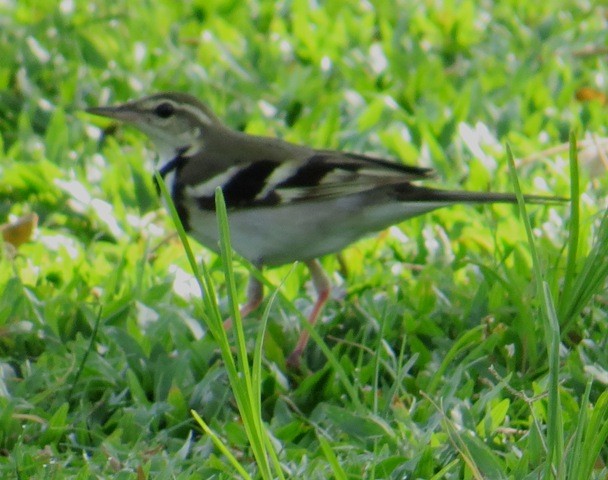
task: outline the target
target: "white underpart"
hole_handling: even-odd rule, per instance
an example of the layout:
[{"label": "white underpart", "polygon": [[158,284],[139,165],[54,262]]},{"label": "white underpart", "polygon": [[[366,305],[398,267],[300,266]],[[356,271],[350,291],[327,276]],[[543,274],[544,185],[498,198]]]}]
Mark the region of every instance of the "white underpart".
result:
[{"label": "white underpart", "polygon": [[[337,198],[322,201],[293,203],[276,206],[233,211],[228,214],[233,248],[241,255],[253,262],[261,262],[269,266],[285,264],[298,260],[308,260],[339,251],[363,236],[380,230],[406,219],[457,202],[387,202],[364,194]],[[214,211],[192,209],[190,218],[191,234],[205,246],[217,251],[219,238]]]}]

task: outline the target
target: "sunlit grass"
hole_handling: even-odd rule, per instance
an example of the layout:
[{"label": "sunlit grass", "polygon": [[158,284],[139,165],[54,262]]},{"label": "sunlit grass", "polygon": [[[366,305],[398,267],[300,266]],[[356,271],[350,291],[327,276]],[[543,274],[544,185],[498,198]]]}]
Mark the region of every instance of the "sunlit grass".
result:
[{"label": "sunlit grass", "polygon": [[[17,249],[0,244],[0,478],[548,478],[606,478],[608,419],[608,344],[606,284],[608,265],[605,68],[602,50],[608,39],[600,6],[577,1],[536,3],[354,2],[142,2],[4,2],[0,14],[0,225],[39,216],[34,235]],[[199,96],[231,127],[315,146],[373,153],[438,169],[436,186],[566,196],[570,203],[552,206],[456,207],[413,219],[323,260],[336,288],[305,354],[303,372],[291,372],[284,366],[313,301],[304,267],[294,264],[260,273],[232,254],[224,218],[221,256],[214,255],[187,238],[160,206],[153,182],[153,150],[141,134],[83,114],[85,107],[129,99],[162,90],[183,90]],[[261,276],[268,299],[249,319],[237,316],[249,273]],[[221,323],[231,315],[236,328],[226,333]]]}]

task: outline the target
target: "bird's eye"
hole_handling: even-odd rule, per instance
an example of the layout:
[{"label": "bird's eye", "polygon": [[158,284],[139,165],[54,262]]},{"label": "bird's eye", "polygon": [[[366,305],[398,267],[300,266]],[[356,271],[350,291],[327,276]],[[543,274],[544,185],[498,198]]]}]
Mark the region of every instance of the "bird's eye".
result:
[{"label": "bird's eye", "polygon": [[155,113],[158,117],[163,118],[167,118],[171,117],[174,113],[175,110],[173,105],[168,102],[164,102],[160,104],[155,108]]}]

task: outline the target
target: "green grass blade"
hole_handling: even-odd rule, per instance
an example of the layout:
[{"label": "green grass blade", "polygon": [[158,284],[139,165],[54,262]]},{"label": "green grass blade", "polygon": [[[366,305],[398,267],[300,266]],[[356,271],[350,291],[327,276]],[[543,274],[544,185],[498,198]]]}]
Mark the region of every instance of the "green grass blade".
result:
[{"label": "green grass blade", "polygon": [[322,451],[325,457],[329,463],[331,467],[334,474],[334,478],[337,480],[347,480],[347,476],[346,473],[341,466],[332,446],[330,444],[320,433],[317,433],[317,437]]},{"label": "green grass blade", "polygon": [[349,379],[345,370],[319,333],[315,329],[300,312],[298,312],[301,318],[300,324],[307,330],[313,340],[320,348],[331,365],[335,372],[337,377],[340,381],[347,392],[356,409],[363,409],[363,405],[359,397],[358,391]]},{"label": "green grass blade", "polygon": [[570,284],[568,291],[564,289],[564,297],[561,303],[560,314],[562,321],[562,328],[565,333],[572,328],[580,313],[589,303],[595,294],[602,293],[608,274],[608,211],[605,211],[600,221],[597,236],[591,249],[588,255],[583,262],[583,266],[580,272]]},{"label": "green grass blade", "polygon": [[82,358],[71,385],[70,390],[67,396],[67,402],[70,402],[73,396],[74,390],[81,376],[87,361],[87,359],[92,351],[93,351],[99,328],[101,321],[102,312],[102,308],[100,306],[94,325],[92,334],[91,334],[88,346]]},{"label": "green grass blade", "polygon": [[165,203],[176,229],[181,242],[183,246],[190,266],[201,291],[206,314],[203,319],[215,339],[217,340],[225,335],[221,317],[215,296],[212,282],[204,263],[201,263],[201,268],[200,270],[191,248],[188,238],[164,181],[159,172],[155,172],[155,179],[160,190],[161,197]]},{"label": "green grass blade", "polygon": [[[232,252],[227,212],[222,190],[218,187],[215,193],[215,200],[220,236],[220,250],[227,285],[234,331],[236,336],[236,345],[238,370],[235,374],[234,378],[230,378],[233,390],[248,438],[262,477],[269,480],[275,478],[283,478],[282,470],[276,452],[272,452],[273,446],[261,417],[261,385],[261,366],[256,367],[255,377],[253,377],[249,363],[247,352],[245,336],[237,300],[237,292],[234,278]],[[257,362],[261,363],[261,339],[264,333],[258,335]],[[272,460],[276,476],[273,476],[270,460]]]},{"label": "green grass blade", "polygon": [[547,444],[549,449],[553,450],[554,454],[554,466],[562,473],[563,465],[564,437],[563,422],[559,394],[559,377],[560,361],[559,354],[560,338],[561,338],[558,318],[550,289],[548,283],[543,280],[543,300],[545,304],[543,315],[548,337],[547,341],[549,364],[549,388],[547,429],[548,433],[547,438]]},{"label": "green grass blade", "polygon": [[228,292],[230,312],[233,323],[232,330],[236,333],[237,349],[237,360],[247,386],[248,391],[252,391],[249,382],[251,378],[251,373],[247,356],[246,341],[238,301],[238,295],[234,278],[232,249],[230,242],[230,235],[226,207],[221,188],[217,187],[215,194],[215,200],[220,238],[220,253]]},{"label": "green grass blade", "polygon": [[593,471],[596,467],[596,463],[600,455],[601,451],[605,448],[608,437],[608,391],[604,391],[597,400],[589,417],[583,448],[582,447],[583,454],[579,478],[582,480],[590,478]]},{"label": "green grass blade", "polygon": [[488,478],[499,480],[507,478],[504,471],[504,466],[499,457],[492,452],[487,446],[476,437],[472,436],[469,432],[458,429],[454,423],[445,413],[442,406],[434,402],[425,392],[421,392],[424,397],[428,400],[441,416],[441,423],[447,435],[450,442],[454,448],[459,454],[462,461],[468,468],[468,476],[465,478],[473,478],[477,480],[482,480]]},{"label": "green grass blade", "polygon": [[244,469],[239,462],[221,440],[215,433],[200,416],[195,410],[191,410],[191,413],[203,430],[211,439],[214,444],[222,453],[244,479],[250,480],[253,478]]},{"label": "green grass blade", "polygon": [[160,190],[161,196],[165,203],[176,228],[181,242],[183,246],[190,266],[201,291],[204,310],[203,320],[207,326],[212,336],[216,341],[220,349],[222,358],[230,378],[237,376],[236,366],[231,352],[230,343],[223,325],[223,321],[216,298],[214,285],[205,263],[201,261],[201,268],[199,268],[191,248],[188,238],[163,179],[158,172],[155,172],[155,177]]},{"label": "green grass blade", "polygon": [[[563,298],[569,298],[572,286],[576,276],[577,265],[576,264],[579,245],[580,219],[580,196],[579,175],[577,151],[577,142],[575,133],[571,131],[570,138],[569,163],[570,167],[570,186],[571,190],[570,195],[571,200],[570,205],[570,212],[568,250],[563,289]],[[565,323],[569,320],[560,315],[560,319]],[[564,302],[560,302],[561,307]],[[560,314],[563,313],[560,308]]]},{"label": "green grass blade", "polygon": [[230,245],[228,224],[225,205],[221,191],[216,194],[218,217],[218,224],[220,231],[220,245],[230,303],[237,340],[237,365],[235,363],[214,292],[213,282],[204,264],[199,269],[180,220],[163,180],[157,172],[156,177],[163,198],[169,209],[170,214],[177,228],[179,237],[183,244],[191,267],[202,293],[206,315],[204,319],[219,347],[233,392],[260,474],[265,479],[284,478],[276,454],[269,456],[275,460],[276,476],[273,476],[267,449],[273,445],[266,439],[267,433],[262,422],[259,398],[255,396],[252,384],[252,378],[247,356],[246,345],[242,323],[238,309],[237,297],[232,266],[232,251]]},{"label": "green grass blade", "polygon": [[568,475],[567,478],[572,480],[580,478],[580,473],[584,468],[582,461],[585,454],[583,450],[585,437],[588,429],[588,424],[589,420],[588,416],[589,396],[591,391],[592,381],[588,381],[581,403],[579,413],[576,424],[576,430],[572,442],[572,446],[567,455],[567,462],[566,466]]},{"label": "green grass blade", "polygon": [[608,274],[608,212],[604,212],[599,225],[597,237],[587,256],[582,263],[582,267],[577,266],[580,248],[580,195],[578,159],[575,136],[572,132],[570,147],[571,203],[568,250],[565,278],[558,310],[563,335],[573,328],[582,310],[587,307],[593,296],[603,291]]},{"label": "green grass blade", "polygon": [[434,374],[429,382],[428,386],[425,388],[425,392],[430,395],[434,394],[442,381],[444,380],[446,372],[450,365],[453,365],[456,357],[464,351],[479,345],[484,326],[478,326],[466,332],[456,341],[445,355],[439,367]]},{"label": "green grass blade", "polygon": [[549,375],[547,421],[547,457],[545,471],[546,479],[550,477],[562,464],[563,446],[563,425],[561,421],[559,391],[559,347],[560,333],[559,324],[551,294],[547,284],[544,279],[538,254],[535,244],[531,226],[527,214],[524,197],[520,187],[512,152],[509,145],[507,145],[507,156],[510,173],[522,220],[524,224],[533,265],[533,270],[536,286],[536,291],[540,298],[539,303],[545,340],[545,345],[549,358]]}]

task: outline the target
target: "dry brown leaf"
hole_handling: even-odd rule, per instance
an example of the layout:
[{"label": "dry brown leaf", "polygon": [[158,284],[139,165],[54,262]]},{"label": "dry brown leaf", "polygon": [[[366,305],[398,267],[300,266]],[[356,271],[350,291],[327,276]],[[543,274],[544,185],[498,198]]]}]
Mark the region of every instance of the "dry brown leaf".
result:
[{"label": "dry brown leaf", "polygon": [[576,91],[576,99],[581,102],[598,101],[602,104],[605,105],[608,99],[605,94],[597,90],[590,87],[583,87]]},{"label": "dry brown leaf", "polygon": [[0,226],[0,230],[4,241],[10,244],[14,247],[17,248],[24,243],[30,240],[35,229],[38,223],[38,216],[34,213],[30,213],[20,217],[15,221]]}]

